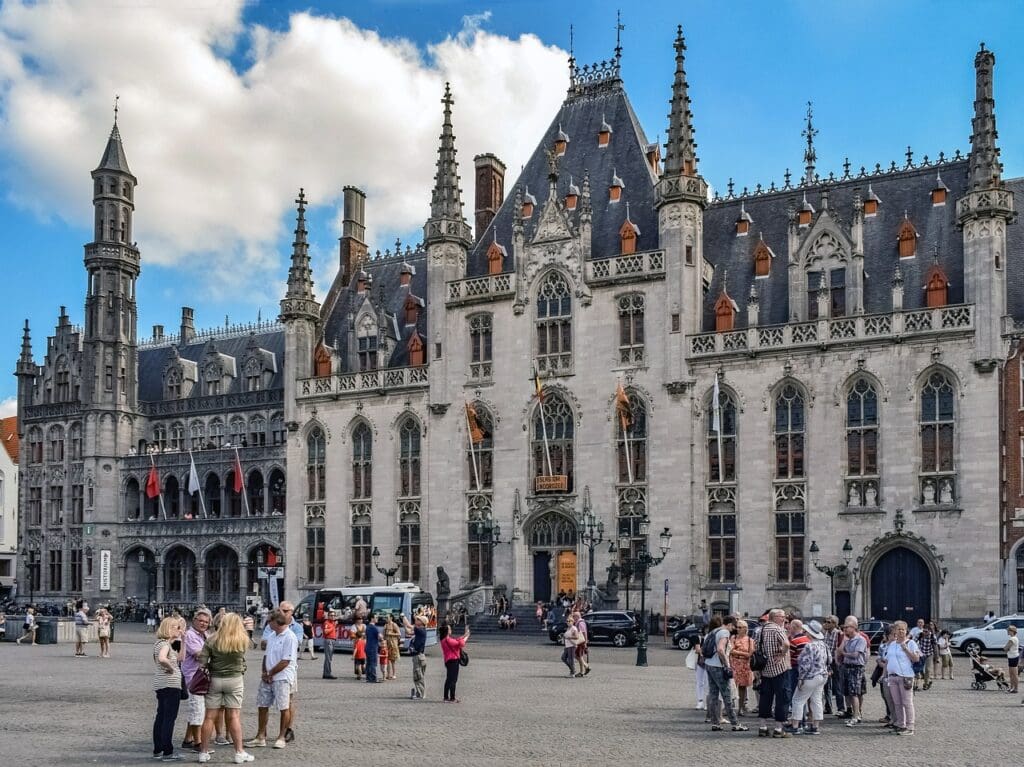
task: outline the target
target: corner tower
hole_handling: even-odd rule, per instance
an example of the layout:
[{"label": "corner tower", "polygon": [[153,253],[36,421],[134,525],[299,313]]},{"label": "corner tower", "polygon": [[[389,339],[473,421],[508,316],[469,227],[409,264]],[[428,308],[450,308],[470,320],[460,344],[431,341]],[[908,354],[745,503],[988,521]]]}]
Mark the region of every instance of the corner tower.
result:
[{"label": "corner tower", "polygon": [[85,329],[82,392],[83,406],[134,411],[137,404],[137,321],[136,282],[140,272],[140,254],[132,239],[134,196],[137,180],[129,169],[114,111],[115,121],[98,167],[93,172],[94,240],[85,246],[84,262],[88,279],[85,306]]},{"label": "corner tower", "polygon": [[685,40],[680,24],[674,44],[676,65],[672,93],[664,166],[656,190],[656,205],[659,216],[659,241],[666,254],[666,277],[670,292],[670,312],[681,317],[680,343],[670,346],[670,374],[680,380],[683,373],[683,339],[686,333],[700,332],[703,300],[702,283],[703,273],[703,212],[707,205],[707,184],[697,170],[696,146],[685,69]]},{"label": "corner tower", "polygon": [[1015,219],[1014,195],[1002,183],[994,108],[993,86],[994,54],[982,44],[975,58],[976,85],[969,171],[969,192],[957,202],[957,223],[963,229],[964,248],[965,302],[975,304],[975,338],[973,362],[978,369],[987,372],[993,370],[1003,356],[1002,343],[1003,318],[1007,313],[1006,274],[1006,226]]}]

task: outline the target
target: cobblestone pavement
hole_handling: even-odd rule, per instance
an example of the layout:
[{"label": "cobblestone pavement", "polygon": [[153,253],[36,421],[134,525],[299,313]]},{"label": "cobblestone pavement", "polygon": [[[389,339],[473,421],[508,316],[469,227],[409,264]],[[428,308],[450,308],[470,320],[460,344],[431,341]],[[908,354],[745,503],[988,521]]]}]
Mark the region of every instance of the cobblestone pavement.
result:
[{"label": "cobblestone pavement", "polygon": [[[956,682],[942,681],[917,697],[917,735],[898,739],[873,724],[851,729],[829,720],[822,737],[766,740],[751,733],[711,733],[694,707],[693,673],[683,667],[684,654],[652,641],[649,668],[635,668],[633,649],[593,648],[594,673],[584,679],[570,679],[559,661],[559,648],[539,637],[536,642],[493,639],[470,642],[471,665],[463,670],[458,689],[462,705],[440,703],[443,669],[437,647],[429,652],[428,701],[408,701],[411,673],[408,659],[402,658],[398,681],[369,685],[352,679],[349,655],[334,656],[338,681],[321,680],[321,661],[301,660],[296,741],[284,751],[253,749],[258,763],[281,765],[397,761],[452,766],[599,764],[630,762],[671,765],[704,763],[729,756],[722,748],[741,747],[743,765],[779,764],[796,758],[805,765],[834,764],[836,758],[859,765],[911,762],[950,765],[1020,765],[1019,733],[1024,709],[1019,698],[995,690],[971,691],[967,662],[958,656]],[[88,645],[89,658],[73,658],[71,645],[37,646],[0,645],[3,686],[0,696],[0,763],[13,765],[82,764],[125,765],[152,763],[150,735],[155,702],[151,689],[151,638],[135,626],[119,626],[111,660],[98,659],[96,645]],[[260,653],[250,653],[243,720],[247,737],[255,732],[254,698]],[[869,692],[868,716],[876,720],[884,710],[876,689]],[[231,764],[231,747],[219,747],[210,764]],[[176,743],[184,727],[183,715],[178,722]]]}]

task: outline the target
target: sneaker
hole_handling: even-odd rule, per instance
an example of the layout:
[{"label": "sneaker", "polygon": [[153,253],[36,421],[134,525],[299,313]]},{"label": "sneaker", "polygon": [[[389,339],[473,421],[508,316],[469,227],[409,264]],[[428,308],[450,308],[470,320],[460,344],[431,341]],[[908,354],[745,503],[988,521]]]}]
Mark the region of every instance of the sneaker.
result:
[{"label": "sneaker", "polygon": [[285,730],[284,739],[287,743],[289,743],[295,740],[295,735],[291,727],[290,727]]},{"label": "sneaker", "polygon": [[163,755],[161,761],[165,762],[169,762],[184,761],[184,756],[180,752],[176,752],[169,755]]},{"label": "sneaker", "polygon": [[236,752],[234,755],[234,764],[240,764],[255,761],[254,756],[244,751],[242,752]]},{"label": "sneaker", "polygon": [[805,728],[802,734],[807,735],[814,736],[818,736],[821,734],[819,728],[816,727],[812,728]]},{"label": "sneaker", "polygon": [[185,749],[193,749],[197,744],[196,742],[189,740],[183,740],[181,744],[180,748]]},{"label": "sneaker", "polygon": [[416,699],[416,692],[415,688],[411,688],[410,695],[410,699]]},{"label": "sneaker", "polygon": [[787,724],[783,727],[783,731],[792,734],[797,734],[800,729],[799,727],[791,726]]},{"label": "sneaker", "polygon": [[715,732],[724,730],[722,729],[724,728],[720,725],[716,724],[717,725],[712,725],[710,729]]},{"label": "sneaker", "polygon": [[776,738],[791,738],[792,734],[781,729],[774,729],[772,732],[771,737]]},{"label": "sneaker", "polygon": [[767,727],[758,727],[758,737],[769,737],[769,731]]},{"label": "sneaker", "polygon": [[244,742],[244,746],[249,747],[267,747],[267,742],[266,738],[254,737],[256,738],[251,739],[248,741]]},{"label": "sneaker", "polygon": [[230,743],[225,736],[219,735],[214,739],[214,744],[223,746],[230,745]]},{"label": "sneaker", "polygon": [[902,729],[895,734],[905,736],[910,736],[914,735],[914,730],[910,729]]},{"label": "sneaker", "polygon": [[211,756],[209,752],[201,752],[198,757],[198,763],[205,763],[211,761]]},{"label": "sneaker", "polygon": [[853,717],[846,722],[846,726],[850,727],[854,727],[860,724],[862,719]]},{"label": "sneaker", "polygon": [[286,742],[283,738],[279,738],[273,742],[273,748],[278,749],[282,749],[286,748]]},{"label": "sneaker", "polygon": [[733,732],[748,731],[749,729],[748,727],[742,724],[734,724],[731,729]]}]

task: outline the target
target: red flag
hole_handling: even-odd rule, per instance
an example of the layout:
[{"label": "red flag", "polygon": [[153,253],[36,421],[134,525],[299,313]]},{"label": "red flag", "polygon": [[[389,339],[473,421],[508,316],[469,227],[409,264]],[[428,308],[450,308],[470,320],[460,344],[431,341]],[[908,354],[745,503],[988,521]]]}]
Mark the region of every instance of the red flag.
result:
[{"label": "red flag", "polygon": [[266,563],[268,567],[273,567],[277,565],[277,556],[275,551],[273,548],[269,548],[267,552]]},{"label": "red flag", "polygon": [[146,481],[145,491],[148,498],[152,499],[160,495],[160,483],[156,467],[152,465]]},{"label": "red flag", "polygon": [[234,468],[234,473],[233,490],[236,494],[241,493],[243,488],[242,469],[239,456],[236,449],[236,458]]}]

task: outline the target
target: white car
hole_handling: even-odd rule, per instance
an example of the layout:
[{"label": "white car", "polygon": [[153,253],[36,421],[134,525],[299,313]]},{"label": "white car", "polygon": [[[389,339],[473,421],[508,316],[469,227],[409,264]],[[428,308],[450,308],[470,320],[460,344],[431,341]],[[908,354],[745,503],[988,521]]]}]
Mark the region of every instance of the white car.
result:
[{"label": "white car", "polygon": [[1024,631],[1024,615],[1016,614],[999,617],[982,626],[962,629],[956,631],[952,634],[951,645],[953,649],[957,649],[969,654],[979,651],[989,650],[996,651],[1002,650],[1008,639],[1008,626],[1013,625]]}]

